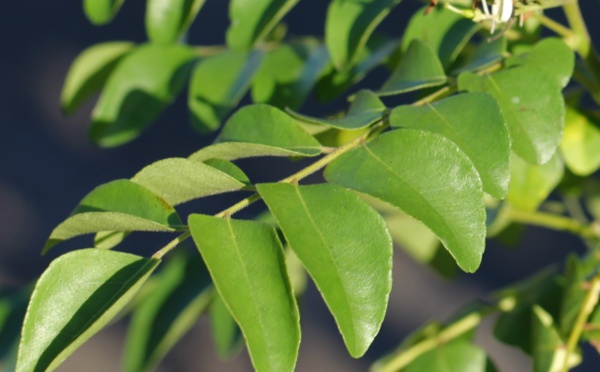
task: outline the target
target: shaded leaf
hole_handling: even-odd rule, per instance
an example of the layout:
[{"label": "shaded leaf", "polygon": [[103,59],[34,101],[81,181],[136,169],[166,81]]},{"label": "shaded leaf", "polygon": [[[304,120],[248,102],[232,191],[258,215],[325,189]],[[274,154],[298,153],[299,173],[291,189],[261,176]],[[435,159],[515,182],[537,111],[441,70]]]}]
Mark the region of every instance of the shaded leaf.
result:
[{"label": "shaded leaf", "polygon": [[494,99],[489,94],[477,93],[468,93],[454,96],[422,106],[401,106],[392,110],[389,121],[393,127],[403,127],[423,129],[439,133],[450,139],[460,147],[471,159],[481,177],[484,191],[497,198],[503,198],[507,195],[510,176],[510,140],[501,111]]},{"label": "shaded leaf", "polygon": [[473,164],[450,140],[436,134],[413,129],[400,129],[382,135],[372,142],[342,155],[327,166],[325,176],[327,180],[379,198],[397,207],[426,225],[435,233],[452,255],[462,269],[468,272],[474,272],[479,266],[485,245],[485,211],[481,181]]},{"label": "shaded leaf", "polygon": [[557,326],[559,332],[563,339],[567,340],[573,328],[587,292],[585,285],[586,279],[584,269],[576,254],[571,254],[567,259],[565,271],[565,282],[560,311],[560,315]]},{"label": "shaded leaf", "polygon": [[563,96],[553,81],[549,80],[543,72],[531,67],[518,67],[480,76],[470,73],[459,74],[458,82],[460,90],[477,91],[489,93],[496,99],[504,116],[511,137],[513,150],[521,157],[531,163],[542,164],[549,161],[560,143],[564,124],[565,106]]},{"label": "shaded leaf", "polygon": [[313,39],[305,39],[298,42],[279,45],[276,49],[266,54],[260,69],[254,80],[252,88],[252,98],[255,103],[266,103],[281,108],[288,107],[292,109],[298,109],[307,97],[329,60],[329,56],[325,47]]},{"label": "shaded leaf", "polygon": [[340,129],[352,130],[365,128],[382,119],[387,108],[375,94],[368,90],[361,90],[356,94],[353,102],[352,102],[346,115],[342,118],[326,119],[313,117],[301,114],[288,109],[287,112],[296,119],[308,123],[328,126]]},{"label": "shaded leaf", "polygon": [[94,247],[101,249],[111,249],[120,244],[129,234],[129,232],[117,231],[102,231],[95,234],[94,239]]},{"label": "shaded leaf", "polygon": [[394,95],[430,87],[434,87],[444,84],[447,80],[444,70],[439,59],[429,46],[417,38],[410,45],[400,61],[400,63],[389,78],[377,93],[382,96]]},{"label": "shaded leaf", "polygon": [[33,287],[29,285],[20,290],[16,290],[0,288],[0,370],[14,371],[16,361],[18,344],[21,330],[21,326],[27,309],[27,304]]},{"label": "shaded leaf", "polygon": [[300,340],[299,315],[285,268],[282,247],[273,228],[259,222],[222,219],[204,215],[192,214],[188,221],[193,238],[208,268],[214,283],[224,302],[243,332],[254,367],[257,371],[290,371],[294,369]]},{"label": "shaded leaf", "polygon": [[221,295],[216,294],[211,303],[210,309],[211,329],[215,345],[219,356],[226,359],[231,357],[239,351],[243,340],[241,332],[235,321],[220,296]]},{"label": "shaded leaf", "polygon": [[471,343],[462,340],[458,340],[443,344],[426,353],[422,354],[406,367],[403,371],[408,372],[438,371],[442,370],[445,372],[462,372],[466,371],[473,372],[484,372],[488,371],[488,360],[484,349]]},{"label": "shaded leaf", "polygon": [[269,33],[279,22],[296,4],[300,0],[231,0],[229,7],[229,16],[231,23],[226,33],[227,45],[236,50],[246,51],[251,49],[263,40]]},{"label": "shaded leaf", "polygon": [[110,22],[114,17],[119,10],[125,0],[84,0],[83,4],[84,12],[89,20],[94,24],[98,25],[102,25]]},{"label": "shaded leaf", "polygon": [[339,70],[344,70],[350,68],[354,63],[367,42],[371,34],[377,26],[400,0],[333,0],[329,5],[325,27],[325,42],[330,53],[334,66]]},{"label": "shaded leaf", "polygon": [[43,253],[47,252],[50,248],[61,241],[84,234],[108,231],[173,231],[183,226],[175,210],[159,197],[143,187],[128,180],[117,180],[102,185],[96,188],[85,197],[67,219],[54,229],[44,247]]},{"label": "shaded leaf", "polygon": [[160,113],[177,95],[186,83],[191,65],[196,59],[194,51],[187,47],[175,45],[167,46],[148,44],[136,48],[121,61],[110,76],[92,113],[92,124],[90,128],[90,138],[99,145],[108,147],[121,145],[137,137]]},{"label": "shaded leaf", "polygon": [[511,180],[507,201],[513,206],[518,209],[531,211],[536,210],[539,205],[548,197],[550,193],[558,184],[563,176],[564,168],[561,158],[556,153],[546,164],[540,165],[531,164],[523,160],[519,157],[513,154],[511,158]]},{"label": "shaded leaf", "polygon": [[391,288],[392,241],[383,218],[365,202],[348,190],[334,185],[302,186],[278,183],[257,185],[257,189],[279,224],[287,241],[314,280],[336,321],[350,354],[357,359],[365,353],[378,332],[384,317]]},{"label": "shaded leaf", "polygon": [[230,161],[222,159],[218,159],[209,159],[204,161],[204,163],[214,168],[219,170],[224,173],[225,173],[238,181],[246,185],[250,184],[250,181],[246,174],[236,165]]},{"label": "shaded leaf", "polygon": [[[561,339],[554,325],[553,317],[541,307],[537,305],[533,307],[532,335],[533,355],[533,372],[556,372],[561,371],[566,357],[566,345]],[[573,353],[569,362],[570,367],[579,364],[581,357]]]},{"label": "shaded leaf", "polygon": [[577,175],[583,176],[587,176],[593,173],[600,168],[600,121],[598,117],[595,117],[567,106],[566,111],[564,134],[560,145],[560,149],[566,164],[571,171]]},{"label": "shaded leaf", "polygon": [[146,6],[145,26],[148,37],[153,43],[164,44],[169,44],[176,43],[191,24],[206,0],[148,0]]},{"label": "shaded leaf", "polygon": [[192,115],[192,126],[201,133],[207,133],[217,130],[220,126],[222,121],[239,102],[246,93],[249,88],[254,76],[260,67],[263,57],[263,52],[257,51],[246,53],[231,51],[227,51],[218,55],[202,60],[194,70],[190,83],[188,99],[188,105]]},{"label": "shaded leaf", "polygon": [[169,262],[155,279],[155,285],[151,293],[135,308],[128,331],[124,354],[124,371],[132,372],[152,370],[166,354],[197,321],[202,312],[206,309],[214,293],[208,273],[200,257],[196,254],[194,258],[183,255],[178,255]]},{"label": "shaded leaf", "polygon": [[86,100],[102,89],[106,81],[118,63],[135,45],[129,42],[108,42],[95,45],[85,50],[75,59],[70,68],[63,87],[61,95],[61,106],[63,111],[67,114],[71,114]]},{"label": "shaded leaf", "polygon": [[131,299],[160,262],[156,259],[148,259],[134,255],[114,251],[93,249],[82,249],[65,254],[54,260],[37,282],[24,320],[17,365],[17,371],[51,371],[55,369],[82,344],[106,325]]},{"label": "shaded leaf", "polygon": [[429,14],[425,14],[425,7],[414,13],[405,29],[402,41],[402,50],[404,53],[408,50],[411,43],[416,39],[420,40],[425,43],[436,53],[444,67],[449,67],[469,40],[481,26],[471,20],[442,7],[436,7]]},{"label": "shaded leaf", "polygon": [[502,60],[507,51],[507,43],[506,38],[502,36],[493,40],[482,42],[476,50],[472,59],[464,66],[454,71],[454,73],[458,73],[468,71],[476,71],[484,69]]},{"label": "shaded leaf", "polygon": [[158,161],[147,166],[130,179],[131,181],[141,185],[154,193],[173,206],[202,197],[242,189],[245,185],[229,175],[217,169],[203,163],[181,158],[169,158]]}]

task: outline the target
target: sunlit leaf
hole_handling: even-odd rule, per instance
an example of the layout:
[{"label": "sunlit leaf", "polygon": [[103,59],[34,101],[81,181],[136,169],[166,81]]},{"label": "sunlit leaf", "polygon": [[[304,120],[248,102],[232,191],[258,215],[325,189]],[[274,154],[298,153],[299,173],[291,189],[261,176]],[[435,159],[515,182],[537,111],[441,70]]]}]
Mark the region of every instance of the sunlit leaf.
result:
[{"label": "sunlit leaf", "polygon": [[217,169],[203,163],[181,158],[168,158],[156,162],[145,167],[130,180],[141,185],[154,193],[173,206],[202,197],[242,189],[245,185],[229,175]]},{"label": "sunlit leaf", "polygon": [[459,340],[443,344],[426,353],[422,354],[406,367],[403,371],[408,372],[441,371],[448,372],[462,372],[466,371],[473,372],[488,372],[488,360],[484,349],[466,341]]},{"label": "sunlit leaf", "polygon": [[573,173],[582,176],[588,176],[600,168],[600,122],[599,118],[567,106],[566,112],[564,134],[560,145],[560,149],[566,164]]},{"label": "sunlit leaf", "polygon": [[94,239],[94,247],[101,249],[111,249],[120,244],[129,234],[129,232],[117,231],[102,231],[95,234]]},{"label": "sunlit leaf", "polygon": [[124,1],[125,0],[84,0],[83,3],[84,11],[88,19],[94,24],[98,25],[102,25],[110,22],[114,17],[119,10]]},{"label": "sunlit leaf", "polygon": [[328,9],[325,30],[325,41],[330,53],[334,66],[339,70],[349,69],[354,63],[367,42],[371,34],[377,26],[400,0],[333,0]]},{"label": "sunlit leaf", "polygon": [[99,145],[108,147],[121,145],[137,137],[160,113],[174,99],[184,86],[187,80],[191,66],[196,58],[194,51],[187,47],[177,45],[164,46],[148,44],[136,48],[120,62],[110,76],[105,85],[99,100],[92,114],[92,124],[90,128],[90,138]]},{"label": "sunlit leaf", "polygon": [[253,79],[261,64],[263,57],[263,52],[255,51],[247,53],[232,51],[227,51],[215,56],[202,60],[194,70],[190,83],[188,99],[188,104],[192,117],[192,126],[201,133],[213,132],[219,128],[223,120],[237,105],[248,90]]},{"label": "sunlit leaf", "polygon": [[54,229],[44,247],[44,253],[56,244],[64,240],[80,235],[105,231],[173,231],[183,226],[175,210],[159,197],[143,187],[128,180],[116,180],[100,186],[95,189],[86,196],[68,218]]},{"label": "sunlit leaf", "polygon": [[317,285],[336,321],[350,354],[356,358],[364,354],[377,334],[384,317],[391,288],[392,243],[383,218],[365,202],[348,190],[332,185],[301,186],[286,184],[258,184],[257,189],[278,222],[287,241]]},{"label": "sunlit leaf", "polygon": [[209,270],[214,283],[221,297],[243,332],[254,367],[257,371],[291,371],[295,366],[300,339],[299,316],[286,271],[281,244],[273,228],[258,222],[233,220],[229,218],[223,219],[203,215],[193,214],[188,219],[191,233]]},{"label": "sunlit leaf", "polygon": [[540,165],[531,164],[523,160],[519,157],[513,154],[511,158],[511,179],[507,201],[513,206],[521,210],[534,211],[548,197],[550,193],[558,184],[563,176],[564,166],[561,158],[557,155],[553,156],[546,164]]},{"label": "sunlit leaf", "polygon": [[419,39],[415,39],[408,48],[398,66],[389,78],[378,92],[378,94],[383,96],[392,95],[408,92],[425,88],[438,86],[444,84],[447,80],[444,70],[439,59],[429,46]]},{"label": "sunlit leaf", "polygon": [[208,273],[200,257],[196,253],[195,257],[177,256],[170,261],[155,279],[155,285],[152,290],[152,294],[148,296],[135,308],[128,332],[124,355],[124,371],[133,372],[151,370],[196,322],[201,313],[206,309],[214,293]]},{"label": "sunlit leaf", "polygon": [[419,107],[413,106],[401,106],[394,109],[390,115],[390,122],[393,127],[403,127],[423,129],[439,133],[450,139],[460,147],[471,159],[481,177],[484,191],[497,198],[503,198],[507,195],[510,176],[509,162],[510,158],[510,140],[501,111],[496,102],[490,95],[481,93],[469,93],[454,96]]},{"label": "sunlit leaf", "polygon": [[459,76],[458,81],[460,90],[477,91],[489,93],[497,100],[505,119],[507,127],[511,136],[513,150],[521,157],[531,163],[542,164],[548,162],[556,151],[561,139],[564,124],[565,110],[564,100],[560,90],[553,81],[547,78],[545,73],[536,68],[524,66],[504,70],[490,74],[478,75],[470,73],[464,73]]},{"label": "sunlit leaf", "polygon": [[71,114],[86,100],[101,90],[110,75],[120,60],[133,48],[134,44],[129,42],[108,42],[95,45],[83,51],[73,62],[65,80],[61,96],[61,106],[63,111],[67,114]]},{"label": "sunlit leaf", "polygon": [[146,6],[146,11],[145,24],[148,37],[152,42],[162,44],[171,44],[177,42],[191,24],[206,0],[148,0]]},{"label": "sunlit leaf", "polygon": [[236,180],[246,185],[251,183],[248,176],[236,165],[231,161],[217,158],[205,160],[203,162],[208,165],[230,176]]},{"label": "sunlit leaf", "polygon": [[372,142],[344,154],[327,166],[325,176],[327,180],[379,198],[397,207],[428,226],[438,237],[464,271],[473,272],[479,267],[485,246],[486,218],[481,181],[473,164],[464,153],[459,150],[453,142],[437,134],[413,129],[400,129],[382,135]]},{"label": "sunlit leaf", "polygon": [[351,104],[347,113],[344,117],[340,118],[328,119],[318,118],[300,114],[291,110],[287,110],[292,116],[298,120],[309,123],[328,126],[340,129],[352,130],[365,128],[382,119],[387,108],[375,94],[368,90],[361,90],[355,96],[354,100]]},{"label": "sunlit leaf", "polygon": [[231,23],[226,36],[228,46],[236,50],[240,50],[244,51],[249,50],[262,41],[283,17],[286,13],[290,11],[299,0],[231,0],[229,7],[229,16]]},{"label": "sunlit leaf", "polygon": [[82,249],[65,254],[54,260],[38,280],[24,320],[17,365],[17,372],[42,371],[51,371],[55,369],[82,344],[106,325],[131,299],[160,262],[156,259],[148,259],[134,255],[114,251],[93,249]]}]

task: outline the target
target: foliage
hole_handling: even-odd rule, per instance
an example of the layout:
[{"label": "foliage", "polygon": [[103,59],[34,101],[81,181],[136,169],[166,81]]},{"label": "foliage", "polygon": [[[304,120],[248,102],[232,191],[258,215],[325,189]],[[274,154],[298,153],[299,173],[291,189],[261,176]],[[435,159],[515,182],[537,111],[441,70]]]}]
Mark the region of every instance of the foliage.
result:
[{"label": "foliage", "polygon": [[[597,105],[600,101],[600,65],[576,0],[496,0],[472,8],[469,1],[435,1],[413,14],[399,41],[377,33],[377,26],[401,4],[399,0],[331,0],[327,13],[324,38],[286,36],[282,21],[298,0],[231,0],[226,46],[193,46],[184,36],[204,5],[204,0],[148,0],[145,20],[148,43],[108,42],[89,47],[73,62],[60,101],[67,115],[100,92],[91,120],[89,139],[101,147],[120,146],[138,137],[187,86],[191,125],[202,134],[220,131],[214,143],[185,158],[167,158],[148,165],[130,179],[111,181],[92,190],[50,235],[43,252],[78,235],[95,234],[94,247],[71,252],[56,258],[37,282],[24,319],[16,366],[16,371],[52,371],[79,346],[120,313],[133,312],[123,369],[130,372],[151,370],[203,313],[210,311],[217,345],[224,356],[235,350],[241,332],[256,371],[293,371],[301,339],[297,297],[302,295],[305,274],[314,281],[335,320],[350,355],[358,359],[366,352],[382,326],[391,289],[393,241],[421,262],[448,276],[456,271],[475,272],[484,258],[485,239],[507,233],[514,224],[537,225],[578,234],[590,248],[586,256],[570,256],[563,271],[545,271],[495,294],[490,304],[473,306],[445,325],[433,323],[415,332],[398,349],[372,366],[373,371],[418,371],[495,369],[485,350],[473,343],[473,332],[487,315],[498,314],[495,337],[530,354],[535,371],[565,371],[581,362],[581,343],[600,344],[600,281],[597,250],[600,233],[590,218],[598,218],[598,189],[590,175],[600,167]],[[305,168],[277,182],[254,184],[234,161],[252,157],[306,158]],[[149,258],[111,250],[127,247],[124,238],[133,231],[178,233],[174,240]],[[252,193],[215,216],[194,213],[184,217],[174,208],[191,200],[229,192]],[[16,296],[0,291],[0,357],[14,355],[15,334],[7,325],[25,311]],[[323,101],[344,95],[350,103],[346,112],[319,118],[300,112],[310,92]],[[116,15],[124,0],[85,1],[83,9],[93,24],[106,24]],[[233,214],[262,199],[271,215],[252,221],[233,219]],[[571,182],[565,210],[546,210],[548,198],[561,182]],[[359,90],[352,87],[381,65],[391,70],[382,86]],[[169,252],[191,237],[200,254],[192,257]],[[562,7],[568,27],[546,16],[544,9]],[[411,93],[413,104],[386,106],[389,97]],[[307,177],[323,170],[324,182],[310,185],[299,184]],[[235,109],[249,92],[254,103]],[[559,37],[540,37],[543,28]],[[154,295],[142,295],[150,285]]]}]

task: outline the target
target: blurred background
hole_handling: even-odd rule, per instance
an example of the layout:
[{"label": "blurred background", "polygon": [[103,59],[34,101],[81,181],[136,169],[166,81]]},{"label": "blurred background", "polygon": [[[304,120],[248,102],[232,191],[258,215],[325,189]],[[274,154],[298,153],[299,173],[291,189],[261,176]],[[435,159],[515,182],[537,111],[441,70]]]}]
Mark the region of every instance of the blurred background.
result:
[{"label": "blurred background", "polygon": [[[51,230],[69,214],[81,198],[98,185],[118,178],[128,178],[149,163],[167,157],[185,157],[212,141],[213,137],[200,136],[191,127],[183,93],[139,139],[114,149],[100,149],[89,143],[86,132],[93,101],[69,118],[60,113],[59,98],[64,78],[72,61],[83,49],[99,42],[117,40],[145,41],[144,18],[145,2],[140,0],[127,1],[113,22],[101,27],[92,26],[84,16],[80,0],[66,1],[2,1],[0,18],[0,287],[23,287],[39,276],[53,258],[72,249],[90,246],[90,237],[63,244],[41,258],[40,252]],[[431,270],[416,263],[399,249],[395,253],[394,284],[387,316],[379,336],[364,358],[353,360],[346,351],[333,320],[314,286],[310,283],[301,305],[303,335],[297,371],[365,371],[371,363],[397,346],[409,332],[433,319],[446,320],[456,311],[476,299],[485,300],[490,292],[526,277],[540,268],[554,263],[560,266],[569,252],[583,252],[582,243],[569,235],[528,227],[518,247],[505,247],[489,241],[480,270],[475,275],[460,274],[455,281],[446,280]],[[203,318],[161,364],[158,371],[252,371],[249,359],[243,351],[230,362],[217,359],[207,319]],[[119,371],[127,320],[122,320],[104,330],[89,341],[57,370],[65,372]],[[187,36],[190,43],[206,45],[223,44],[228,21],[226,1],[208,0]],[[302,0],[285,19],[290,35],[322,35],[328,1]],[[490,333],[490,323],[478,333],[479,343],[486,348],[502,371],[527,371],[531,369],[529,360],[520,351],[495,342]],[[302,166],[285,160],[259,159],[240,163],[254,181],[276,180]],[[378,30],[392,36],[400,36],[408,18],[422,4],[405,0],[387,19]],[[160,235],[149,238],[133,237],[125,247],[132,252],[149,255],[170,238]],[[202,200],[188,208],[208,213],[219,211],[241,197],[235,195]],[[343,98],[323,106],[310,97],[302,112],[323,116],[346,106]],[[378,88],[387,75],[382,71],[375,71],[354,89]],[[587,363],[577,371],[595,370],[600,360],[595,351],[585,350]],[[242,218],[252,218],[263,207],[258,205],[238,215]],[[279,173],[270,172],[275,166]]]}]

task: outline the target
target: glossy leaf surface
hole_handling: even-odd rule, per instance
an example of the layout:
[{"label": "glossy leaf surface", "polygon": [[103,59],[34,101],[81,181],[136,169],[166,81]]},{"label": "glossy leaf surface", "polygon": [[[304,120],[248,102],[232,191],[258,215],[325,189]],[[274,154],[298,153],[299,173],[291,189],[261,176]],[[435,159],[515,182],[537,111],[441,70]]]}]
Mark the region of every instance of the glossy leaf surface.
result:
[{"label": "glossy leaf surface", "polygon": [[188,105],[192,115],[192,126],[201,133],[213,132],[219,128],[223,120],[239,102],[248,90],[255,74],[259,69],[264,52],[256,51],[246,53],[231,51],[227,51],[218,55],[202,60],[194,70],[190,83],[188,99]]},{"label": "glossy leaf surface", "polygon": [[88,339],[106,325],[131,299],[160,262],[155,259],[148,259],[134,255],[106,250],[90,249],[82,249],[65,254],[53,261],[38,281],[34,290],[24,322],[17,365],[17,371],[21,372],[54,370],[71,354]]},{"label": "glossy leaf surface", "polygon": [[290,11],[299,0],[231,0],[229,7],[229,15],[231,22],[230,26],[227,31],[227,43],[232,49],[245,51],[251,49],[263,40],[282,18],[286,13]]},{"label": "glossy leaf surface", "polygon": [[340,118],[328,119],[318,118],[300,114],[291,110],[287,110],[292,116],[298,120],[308,123],[322,125],[340,129],[352,130],[365,128],[375,123],[383,118],[386,107],[374,93],[368,90],[361,90],[355,96],[354,100],[351,104],[346,116]]},{"label": "glossy leaf surface", "polygon": [[348,69],[355,62],[357,57],[364,47],[371,34],[377,26],[400,0],[333,0],[329,6],[327,14],[325,29],[325,42],[330,53],[334,66],[339,70]]},{"label": "glossy leaf surface", "polygon": [[436,234],[463,270],[469,272],[474,272],[480,264],[485,245],[485,211],[481,181],[473,164],[463,152],[453,143],[440,135],[413,129],[400,129],[382,135],[371,143],[344,154],[327,166],[325,176],[328,181],[339,184],[376,197],[397,207],[426,225]]},{"label": "glossy leaf surface", "polygon": [[117,13],[124,1],[125,0],[84,0],[83,3],[84,11],[88,19],[94,24],[98,25],[102,25],[110,22],[114,17]]},{"label": "glossy leaf surface", "polygon": [[107,82],[92,115],[92,125],[90,129],[90,138],[99,145],[108,147],[121,145],[137,137],[160,113],[177,95],[186,83],[191,64],[196,58],[193,50],[183,46],[164,46],[148,44],[137,48],[125,57],[113,72]]},{"label": "glossy leaf surface", "polygon": [[143,187],[128,180],[116,180],[100,186],[95,189],[86,196],[68,218],[53,230],[44,248],[44,253],[53,246],[61,241],[80,235],[105,231],[173,231],[183,226],[175,210],[159,197]]},{"label": "glossy leaf surface", "polygon": [[164,44],[169,44],[176,43],[191,24],[206,0],[148,0],[146,6],[146,12],[145,23],[147,36],[153,43]]},{"label": "glossy leaf surface", "polygon": [[127,42],[108,42],[95,45],[85,50],[75,59],[70,68],[65,81],[61,95],[61,106],[63,111],[67,114],[71,114],[86,100],[101,90],[109,76],[116,66],[119,61],[134,47],[133,43]]},{"label": "glossy leaf surface", "polygon": [[356,195],[342,187],[331,185],[302,186],[286,184],[259,184],[257,189],[278,222],[288,243],[317,285],[337,323],[350,354],[356,358],[364,354],[377,334],[384,318],[391,288],[392,242],[384,220],[378,213]]},{"label": "glossy leaf surface", "polygon": [[258,371],[292,371],[295,366],[300,339],[299,314],[286,271],[282,248],[274,229],[260,222],[216,218],[209,216],[194,214],[189,217],[188,221],[193,238],[208,268],[214,283],[220,295],[243,332],[254,367]]},{"label": "glossy leaf surface", "polygon": [[202,312],[206,310],[214,292],[208,272],[199,256],[195,254],[194,258],[180,255],[172,259],[154,279],[156,284],[153,288],[151,295],[147,296],[136,308],[132,317],[128,332],[124,355],[124,371],[131,372],[152,370],[165,355],[197,321]]},{"label": "glossy leaf surface", "polygon": [[566,164],[574,174],[582,176],[588,176],[600,168],[600,118],[577,110],[567,106],[563,138],[560,147],[561,152]]},{"label": "glossy leaf surface", "polygon": [[496,101],[489,94],[477,93],[469,93],[454,96],[422,106],[400,106],[391,111],[390,118],[391,127],[403,127],[423,129],[439,133],[455,142],[463,152],[469,156],[481,177],[484,191],[497,198],[503,198],[507,195],[510,176],[509,162],[510,158],[510,138],[504,123],[504,119]]},{"label": "glossy leaf surface", "polygon": [[565,106],[563,96],[553,81],[547,78],[543,72],[533,68],[523,66],[480,76],[470,73],[464,73],[459,76],[458,81],[460,90],[487,92],[492,95],[498,103],[504,116],[511,137],[513,150],[526,161],[538,164],[547,163],[555,152],[561,139],[564,124]]},{"label": "glossy leaf surface", "polygon": [[428,352],[421,355],[417,358],[402,371],[409,372],[441,371],[448,372],[488,372],[488,360],[484,349],[471,343],[461,340],[457,340],[439,346]]},{"label": "glossy leaf surface", "polygon": [[217,169],[203,163],[181,158],[167,158],[149,165],[132,177],[131,181],[141,185],[154,193],[173,206],[202,197],[242,189],[245,185],[229,175]]},{"label": "glossy leaf surface", "polygon": [[442,64],[437,56],[430,47],[419,39],[415,39],[408,48],[398,66],[390,77],[378,92],[378,94],[383,96],[392,95],[418,90],[424,88],[438,86],[444,84],[447,80]]},{"label": "glossy leaf surface", "polygon": [[530,211],[536,210],[539,205],[548,197],[550,193],[558,184],[563,176],[564,166],[561,158],[557,155],[553,156],[547,164],[539,165],[532,164],[525,161],[513,154],[511,158],[511,181],[507,201],[513,206],[519,209]]}]

